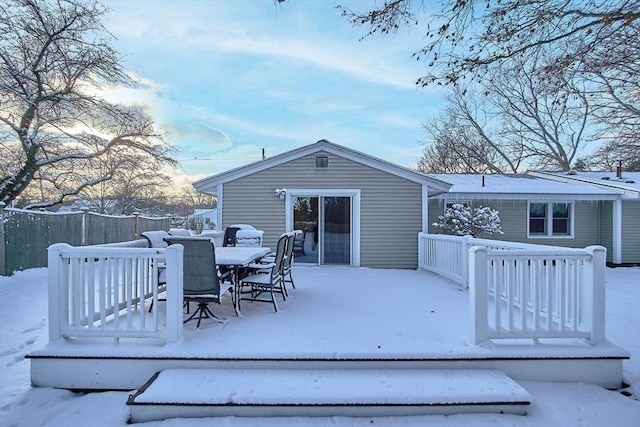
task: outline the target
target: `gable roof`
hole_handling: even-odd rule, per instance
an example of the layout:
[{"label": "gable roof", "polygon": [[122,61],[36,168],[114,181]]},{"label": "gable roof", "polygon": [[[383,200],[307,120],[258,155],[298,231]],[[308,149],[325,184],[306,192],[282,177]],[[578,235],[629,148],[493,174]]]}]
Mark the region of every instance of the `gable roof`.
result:
[{"label": "gable roof", "polygon": [[618,194],[608,189],[589,187],[578,184],[554,181],[526,174],[433,174],[437,178],[445,179],[453,184],[449,193],[437,196],[438,199],[481,199],[538,200],[546,199],[565,200],[610,200],[618,198]]},{"label": "gable roof", "polygon": [[548,171],[535,171],[530,173],[531,175],[556,181],[563,182],[568,182],[580,185],[610,190],[622,195],[623,198],[636,198],[640,199],[640,172],[622,172],[619,177],[615,172],[594,172],[572,171],[568,172]]},{"label": "gable roof", "polygon": [[445,180],[404,167],[395,164],[336,144],[324,139],[317,142],[271,157],[261,160],[209,177],[197,181],[192,184],[197,191],[212,194],[216,194],[217,186],[285,163],[306,156],[320,152],[326,152],[391,174],[414,182],[427,185],[431,192],[447,192],[452,185]]}]

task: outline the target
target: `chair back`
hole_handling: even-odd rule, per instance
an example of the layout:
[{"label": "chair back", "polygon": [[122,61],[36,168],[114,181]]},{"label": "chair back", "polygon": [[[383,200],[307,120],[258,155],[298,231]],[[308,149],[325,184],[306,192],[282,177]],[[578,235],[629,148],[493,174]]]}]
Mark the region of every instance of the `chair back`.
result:
[{"label": "chair back", "polygon": [[283,274],[286,274],[291,268],[293,263],[294,255],[294,249],[295,245],[294,243],[299,230],[292,231],[294,232],[287,233],[287,242],[286,246],[285,257],[283,261]]},{"label": "chair back", "polygon": [[170,236],[165,239],[168,244],[183,244],[183,294],[187,296],[205,295],[220,299],[220,284],[218,276],[215,255],[215,248],[211,238],[190,236]]},{"label": "chair back", "polygon": [[286,250],[287,244],[289,237],[288,233],[286,233],[281,235],[277,243],[274,262],[275,266],[271,269],[271,275],[272,283],[275,283],[281,279],[284,260],[286,254]]},{"label": "chair back", "polygon": [[168,245],[164,239],[170,235],[164,230],[159,230],[157,231],[146,231],[140,234],[140,236],[146,239],[148,243],[148,247],[153,248],[166,248]]},{"label": "chair back", "polygon": [[294,242],[294,253],[299,253],[304,255],[305,253],[304,245],[305,243],[307,231],[306,227],[304,230],[294,230],[295,235]]},{"label": "chair back", "polygon": [[232,247],[236,245],[236,239],[237,231],[241,229],[240,228],[232,226],[225,228],[225,232],[223,240],[223,246],[228,247]]}]

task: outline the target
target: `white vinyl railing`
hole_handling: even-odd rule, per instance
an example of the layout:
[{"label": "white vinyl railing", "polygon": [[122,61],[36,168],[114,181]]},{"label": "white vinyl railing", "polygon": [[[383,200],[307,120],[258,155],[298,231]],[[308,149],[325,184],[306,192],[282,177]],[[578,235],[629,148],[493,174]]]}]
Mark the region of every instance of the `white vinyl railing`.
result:
[{"label": "white vinyl railing", "polygon": [[[529,244],[497,240],[474,238],[470,236],[456,236],[436,234],[419,233],[418,240],[418,257],[419,269],[429,270],[458,283],[465,289],[469,286],[469,249],[474,246],[483,246],[489,249],[498,250],[554,250],[559,248],[554,246]],[[563,248],[569,251],[574,251],[578,249]]]},{"label": "white vinyl railing", "polygon": [[521,250],[503,251],[477,246],[470,249],[470,307],[474,321],[473,336],[474,343],[496,338],[586,338],[593,344],[604,340],[605,308],[605,271],[606,249],[599,246],[588,247],[581,251],[560,249],[541,251]]},{"label": "white vinyl railing", "polygon": [[[51,245],[48,250],[49,284],[49,340],[54,341],[62,338],[81,337],[109,337],[117,341],[121,338],[165,338],[167,343],[179,340],[182,334],[182,311],[183,249],[181,245],[173,245],[165,249],[149,248],[93,246],[74,247],[63,243]],[[166,304],[158,304],[158,294],[162,291],[158,283],[160,265],[166,269]],[[150,310],[145,309],[145,303],[150,306]]]},{"label": "white vinyl railing", "polygon": [[476,344],[489,339],[502,339],[585,338],[593,344],[605,340],[604,329],[605,315],[604,296],[606,249],[600,246],[591,246],[584,249],[565,248],[453,236],[421,234],[419,238],[419,250],[420,268],[432,271],[454,280],[470,290],[470,306],[472,323],[472,342]]}]

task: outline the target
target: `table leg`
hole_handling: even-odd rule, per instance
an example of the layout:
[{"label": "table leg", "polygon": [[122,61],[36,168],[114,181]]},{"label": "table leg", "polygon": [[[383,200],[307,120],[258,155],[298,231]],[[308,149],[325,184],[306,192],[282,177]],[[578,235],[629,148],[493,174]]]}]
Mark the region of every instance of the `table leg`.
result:
[{"label": "table leg", "polygon": [[240,304],[241,298],[240,291],[240,287],[239,272],[240,266],[234,266],[233,273],[233,282],[234,304],[234,311],[238,317],[242,316]]}]

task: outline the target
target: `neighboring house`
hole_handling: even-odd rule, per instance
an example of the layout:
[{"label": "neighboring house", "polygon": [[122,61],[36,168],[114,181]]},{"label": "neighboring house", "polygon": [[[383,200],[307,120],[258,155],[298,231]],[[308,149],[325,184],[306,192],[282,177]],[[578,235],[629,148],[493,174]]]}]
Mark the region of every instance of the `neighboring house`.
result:
[{"label": "neighboring house", "polygon": [[436,178],[447,181],[453,184],[449,192],[434,196],[429,203],[429,233],[439,232],[432,225],[451,203],[468,204],[475,207],[488,206],[499,211],[503,234],[489,237],[498,240],[581,248],[592,245],[601,245],[607,248],[607,260],[615,264],[640,262],[638,231],[640,220],[638,213],[639,203],[625,204],[625,222],[630,236],[624,247],[611,243],[615,240],[610,212],[621,202],[621,192],[607,186],[586,185],[569,180],[554,179],[555,175],[540,173],[531,173],[524,175],[504,174],[432,174]]},{"label": "neighboring house", "polygon": [[531,175],[559,182],[565,182],[597,189],[604,189],[618,194],[618,198],[612,203],[604,202],[599,205],[600,211],[600,244],[608,248],[608,261],[617,264],[640,263],[640,172],[624,172],[620,169],[616,172],[530,172]]},{"label": "neighboring house", "polygon": [[503,233],[490,238],[508,241],[581,248],[592,245],[601,245],[607,248],[607,261],[613,264],[640,263],[640,173],[625,173],[623,179],[616,179],[615,174],[591,173],[530,172],[526,174],[425,174],[322,140],[312,144],[195,182],[195,190],[218,196],[217,218],[212,220],[222,230],[234,223],[250,224],[264,231],[264,244],[274,246],[280,233],[296,229],[305,231],[302,249],[296,256],[297,262],[315,264],[339,264],[384,268],[417,268],[417,233],[422,232],[439,233],[432,225],[450,204],[457,202],[478,206],[489,206],[499,211]]},{"label": "neighboring house", "polygon": [[428,229],[428,197],[447,191],[451,185],[440,179],[337,145],[326,140],[321,141],[198,181],[193,184],[197,191],[216,195],[218,202],[217,223],[220,231],[235,223],[250,224],[264,231],[264,245],[275,247],[278,236],[284,232],[299,228],[305,231],[304,254],[297,255],[296,262],[318,264],[339,264],[380,268],[417,268],[417,234]]},{"label": "neighboring house", "polygon": [[189,217],[195,219],[202,224],[203,230],[211,230],[216,229],[217,219],[217,208],[213,208],[211,209],[194,209],[194,213]]}]

